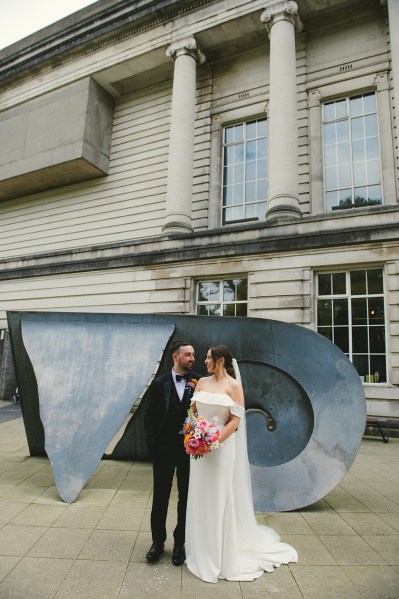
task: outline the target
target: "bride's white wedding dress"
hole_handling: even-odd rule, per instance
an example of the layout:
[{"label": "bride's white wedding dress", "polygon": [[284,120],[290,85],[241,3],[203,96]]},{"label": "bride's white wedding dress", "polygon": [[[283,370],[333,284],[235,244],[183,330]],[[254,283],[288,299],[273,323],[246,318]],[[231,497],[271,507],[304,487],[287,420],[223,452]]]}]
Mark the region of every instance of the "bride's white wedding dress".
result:
[{"label": "bride's white wedding dress", "polygon": [[250,475],[246,444],[245,417],[245,410],[225,394],[198,391],[193,397],[198,414],[210,421],[215,417],[217,426],[221,429],[230,418],[230,413],[240,417],[240,428],[223,442],[223,446],[196,460],[190,460],[190,477],[186,524],[186,563],[189,570],[204,581],[215,584],[219,578],[236,581],[250,581],[262,575],[264,571],[271,572],[275,567],[292,562],[296,562],[298,558],[296,550],[287,544],[281,542],[277,533],[273,529],[257,524],[253,510]]}]

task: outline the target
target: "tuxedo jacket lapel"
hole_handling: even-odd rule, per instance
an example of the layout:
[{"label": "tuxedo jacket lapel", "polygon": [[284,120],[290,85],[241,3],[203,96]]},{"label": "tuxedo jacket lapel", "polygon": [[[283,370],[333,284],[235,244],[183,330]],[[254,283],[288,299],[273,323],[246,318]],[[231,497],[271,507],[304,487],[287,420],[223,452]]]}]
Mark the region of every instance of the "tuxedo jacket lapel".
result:
[{"label": "tuxedo jacket lapel", "polygon": [[172,374],[165,379],[163,386],[164,392],[164,397],[166,412],[167,416],[169,414],[172,400],[172,395],[174,384],[172,376]]}]

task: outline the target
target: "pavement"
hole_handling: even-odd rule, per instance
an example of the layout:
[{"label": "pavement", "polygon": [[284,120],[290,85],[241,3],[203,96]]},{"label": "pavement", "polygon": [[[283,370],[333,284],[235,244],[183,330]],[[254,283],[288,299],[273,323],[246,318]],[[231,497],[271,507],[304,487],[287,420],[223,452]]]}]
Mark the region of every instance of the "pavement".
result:
[{"label": "pavement", "polygon": [[[68,505],[59,498],[48,459],[29,455],[22,418],[18,417],[0,423],[0,599],[141,599],[145,598],[204,599],[213,593],[219,599],[279,599],[399,599],[399,439],[392,439],[385,445],[380,438],[363,438],[355,463],[339,486],[317,503],[302,510],[284,513],[257,513],[257,520],[276,529],[283,539],[299,551],[299,563],[283,566],[253,582],[235,582],[219,581],[216,586],[204,583],[192,575],[185,566],[176,567],[171,564],[172,534],[168,538],[165,554],[157,565],[146,564],[145,555],[151,543],[150,518],[152,479],[151,463],[102,460],[75,503]],[[169,534],[174,527],[176,492],[174,488],[168,520]]]}]

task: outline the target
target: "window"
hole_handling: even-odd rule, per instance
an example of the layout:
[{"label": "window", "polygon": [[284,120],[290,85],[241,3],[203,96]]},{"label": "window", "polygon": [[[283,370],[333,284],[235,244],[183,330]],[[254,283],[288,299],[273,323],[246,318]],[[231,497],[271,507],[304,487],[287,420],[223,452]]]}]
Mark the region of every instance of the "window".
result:
[{"label": "window", "polygon": [[322,274],[318,274],[317,319],[317,328],[318,332],[332,341],[349,357],[364,382],[382,383],[387,381],[385,331],[385,319],[383,285],[383,272],[381,268],[366,269]]},{"label": "window", "polygon": [[210,316],[214,315],[221,316],[247,316],[247,278],[238,278],[236,279],[217,280],[199,281],[197,288],[197,314]]},{"label": "window", "polygon": [[323,107],[323,131],[324,187],[326,210],[337,210],[342,208],[382,204],[382,195],[379,136],[376,107],[376,95],[374,92],[325,103]]},{"label": "window", "polygon": [[260,219],[265,217],[267,196],[267,144],[268,128],[267,119],[263,118],[242,123],[225,127],[223,131],[223,209],[222,220],[223,224],[239,221]]}]

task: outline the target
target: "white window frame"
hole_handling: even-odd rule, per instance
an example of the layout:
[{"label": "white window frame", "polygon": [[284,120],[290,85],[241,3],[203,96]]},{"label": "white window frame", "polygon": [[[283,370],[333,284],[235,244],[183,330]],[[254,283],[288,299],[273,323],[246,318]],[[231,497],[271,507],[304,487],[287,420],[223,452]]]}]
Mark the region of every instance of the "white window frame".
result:
[{"label": "white window frame", "polygon": [[[246,305],[246,316],[248,316],[248,285],[249,279],[248,275],[227,275],[222,278],[215,277],[207,279],[199,279],[196,281],[195,292],[195,314],[199,316],[198,311],[199,306],[209,306],[216,305],[220,306],[220,314],[216,314],[219,316],[225,316],[223,313],[223,309],[224,305]],[[224,301],[223,296],[224,281],[230,281],[232,280],[246,280],[247,284],[247,296],[246,300],[242,300]],[[199,288],[200,284],[205,284],[208,283],[219,283],[220,294],[218,300],[203,301],[199,301],[198,297],[199,295]],[[231,317],[230,315],[225,317]]]},{"label": "white window frame", "polygon": [[[378,129],[379,127],[381,166],[381,182],[383,190],[383,206],[396,204],[395,169],[393,137],[389,90],[389,80],[387,70],[372,74],[338,81],[325,85],[316,86],[308,89],[310,157],[310,195],[311,201],[310,214],[313,215],[326,213],[324,201],[324,188],[322,126],[322,103],[345,97],[351,97],[372,91],[376,91]],[[340,215],[341,211],[328,211],[328,215]]]},{"label": "white window frame", "polygon": [[235,226],[229,223],[222,225],[223,182],[223,128],[229,125],[246,121],[246,122],[261,118],[268,118],[268,105],[266,100],[261,102],[249,103],[244,106],[232,109],[218,109],[212,111],[211,132],[211,154],[210,191],[208,217],[208,228]]},{"label": "white window frame", "polygon": [[[331,269],[315,273],[315,282],[316,296],[315,315],[316,331],[319,332],[318,313],[318,301],[337,299],[347,299],[348,303],[348,342],[349,346],[348,357],[353,363],[353,352],[352,321],[352,312],[351,307],[353,299],[375,297],[382,297],[384,306],[384,321],[385,343],[385,362],[386,380],[377,382],[362,380],[363,383],[368,384],[386,385],[389,384],[388,336],[386,279],[386,273],[383,265],[377,264],[378,265],[355,266],[337,269],[338,270]],[[350,291],[350,272],[367,270],[381,269],[383,277],[383,289],[381,294],[366,294],[352,295]],[[319,275],[337,274],[340,273],[345,273],[346,281],[346,293],[340,294],[323,295],[319,294]],[[371,352],[367,352],[367,359],[369,364]],[[370,324],[367,322],[367,331],[369,331]]]}]

